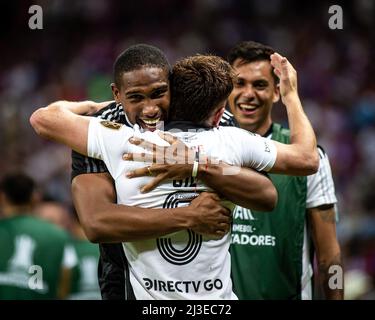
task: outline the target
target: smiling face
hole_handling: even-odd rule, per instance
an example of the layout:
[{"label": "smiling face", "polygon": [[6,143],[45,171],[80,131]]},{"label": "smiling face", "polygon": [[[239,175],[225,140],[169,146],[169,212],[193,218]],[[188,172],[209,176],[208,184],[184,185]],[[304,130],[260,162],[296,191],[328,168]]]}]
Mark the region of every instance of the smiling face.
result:
[{"label": "smiling face", "polygon": [[231,111],[241,128],[264,135],[272,123],[271,116],[272,105],[279,100],[279,91],[272,74],[273,71],[269,60],[260,60],[249,63],[239,58],[234,61],[233,65],[237,78],[234,84],[234,88],[229,97],[228,101]]},{"label": "smiling face", "polygon": [[112,91],[116,102],[122,104],[129,121],[133,124],[137,123],[141,127],[146,130],[154,131],[159,123],[166,120],[170,103],[170,92],[168,75],[168,71],[161,68],[145,66],[139,69],[123,73],[121,77],[121,86],[119,87],[112,83]]}]

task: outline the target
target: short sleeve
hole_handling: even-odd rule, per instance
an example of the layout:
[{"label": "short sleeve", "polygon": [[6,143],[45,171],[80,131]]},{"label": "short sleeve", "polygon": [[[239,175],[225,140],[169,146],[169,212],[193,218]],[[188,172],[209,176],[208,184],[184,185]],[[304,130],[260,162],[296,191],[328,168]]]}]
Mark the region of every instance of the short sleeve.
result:
[{"label": "short sleeve", "polygon": [[307,176],[307,191],[306,208],[314,208],[322,205],[331,204],[337,204],[337,199],[335,193],[334,182],[332,176],[331,168],[327,154],[320,148],[318,148],[320,162],[318,171],[313,175]]},{"label": "short sleeve", "polygon": [[117,176],[119,168],[123,162],[122,157],[123,153],[127,152],[128,148],[128,140],[134,133],[133,129],[127,127],[120,124],[96,118],[91,118],[88,131],[87,153],[89,157],[103,160],[107,167],[109,172],[115,180]]},{"label": "short sleeve", "polygon": [[238,135],[233,141],[238,141],[241,148],[240,152],[243,162],[243,166],[247,166],[259,171],[267,171],[271,170],[276,160],[277,155],[277,151],[276,146],[272,140],[265,138],[253,133],[237,128],[232,129],[237,129]]},{"label": "short sleeve", "polygon": [[[77,176],[82,174],[99,173],[104,173],[109,172],[104,162],[100,160],[85,156],[76,152],[77,151],[72,150],[72,162],[71,181]],[[121,123],[124,123],[131,127],[130,123],[126,119],[122,106],[113,102],[92,116],[105,120],[109,120]]]}]

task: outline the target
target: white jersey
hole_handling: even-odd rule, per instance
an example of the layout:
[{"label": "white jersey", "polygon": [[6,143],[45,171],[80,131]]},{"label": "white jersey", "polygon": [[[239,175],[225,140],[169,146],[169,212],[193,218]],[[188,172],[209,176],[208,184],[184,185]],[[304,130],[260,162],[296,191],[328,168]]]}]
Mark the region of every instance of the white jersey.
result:
[{"label": "white jersey", "polygon": [[[237,299],[232,290],[232,283],[230,277],[230,234],[218,239],[197,234],[190,230],[184,230],[155,239],[129,242],[123,242],[124,251],[129,264],[130,280],[136,299]],[[90,121],[88,136],[88,156],[103,160],[114,180],[119,204],[149,208],[172,208],[186,206],[199,192],[208,190],[208,186],[190,179],[163,183],[147,194],[142,194],[139,189],[149,182],[152,177],[144,177],[128,179],[125,172],[148,165],[142,162],[123,161],[122,154],[146,152],[141,148],[128,142],[129,137],[136,136],[162,146],[170,145],[154,132],[140,132],[138,127],[130,128],[125,126],[115,125],[93,117]],[[267,171],[271,169],[276,159],[276,147],[272,141],[235,127],[221,127],[197,132],[182,132],[174,134],[191,147],[200,146],[208,156],[216,158],[232,165],[252,167],[261,170]]]}]

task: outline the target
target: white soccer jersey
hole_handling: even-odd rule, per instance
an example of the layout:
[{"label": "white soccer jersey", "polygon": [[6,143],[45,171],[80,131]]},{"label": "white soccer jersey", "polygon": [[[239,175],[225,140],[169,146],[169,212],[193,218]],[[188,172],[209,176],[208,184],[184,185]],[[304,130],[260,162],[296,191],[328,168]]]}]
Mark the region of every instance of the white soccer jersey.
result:
[{"label": "white soccer jersey", "polygon": [[[220,239],[211,238],[197,234],[190,230],[185,230],[154,239],[122,243],[129,264],[130,278],[136,299],[237,299],[232,290],[232,285],[230,277],[230,257],[229,252],[230,238],[229,234]],[[121,160],[124,153],[144,152],[144,149],[129,143],[128,139],[133,135],[162,146],[169,145],[166,141],[162,140],[156,133],[148,132],[141,133],[138,127],[131,128],[124,126],[110,128],[107,122],[94,118],[90,120],[88,136],[88,155],[103,160],[114,180],[119,204],[149,208],[174,208],[188,205],[198,192],[208,190],[206,185],[191,180],[168,182],[162,184],[147,194],[140,193],[140,188],[149,182],[152,177],[144,177],[127,179],[125,175],[127,171],[143,167],[148,164]],[[271,169],[276,159],[276,147],[272,141],[250,133],[241,129],[232,127],[221,127],[198,132],[185,132],[175,133],[189,146],[203,146],[204,150],[207,155],[237,166],[245,166],[267,171]]]}]

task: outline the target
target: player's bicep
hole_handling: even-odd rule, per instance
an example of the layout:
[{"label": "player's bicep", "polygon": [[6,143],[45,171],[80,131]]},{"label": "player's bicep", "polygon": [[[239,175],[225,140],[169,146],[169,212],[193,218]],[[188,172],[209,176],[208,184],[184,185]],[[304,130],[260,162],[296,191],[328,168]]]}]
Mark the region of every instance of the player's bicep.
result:
[{"label": "player's bicep", "polygon": [[65,129],[66,133],[61,136],[63,143],[70,147],[74,150],[84,155],[87,155],[88,130],[90,119],[89,117],[77,116],[72,121],[68,121]]},{"label": "player's bicep", "polygon": [[38,134],[44,137],[66,145],[70,147],[78,152],[87,155],[87,137],[89,121],[89,118],[74,114],[65,109],[60,106],[52,106],[54,105],[36,110],[32,115],[30,119],[31,124]]},{"label": "player's bicep", "polygon": [[112,178],[108,173],[98,173],[92,174],[82,174],[75,177],[72,181],[72,194],[73,202],[81,223],[86,233],[95,228],[96,223],[99,218],[100,213],[105,206],[116,202],[116,193]]},{"label": "player's bicep", "polygon": [[307,175],[306,168],[306,163],[299,153],[297,149],[293,146],[289,144],[285,144],[275,141],[274,141],[277,151],[277,155],[275,163],[273,167],[270,172],[274,173],[278,173],[294,175]]},{"label": "player's bicep", "polygon": [[308,217],[310,224],[311,228],[311,232],[315,247],[319,256],[325,259],[328,257],[333,257],[339,252],[339,248],[337,240],[336,229],[336,213],[333,205],[324,205],[314,208],[308,209]]}]

